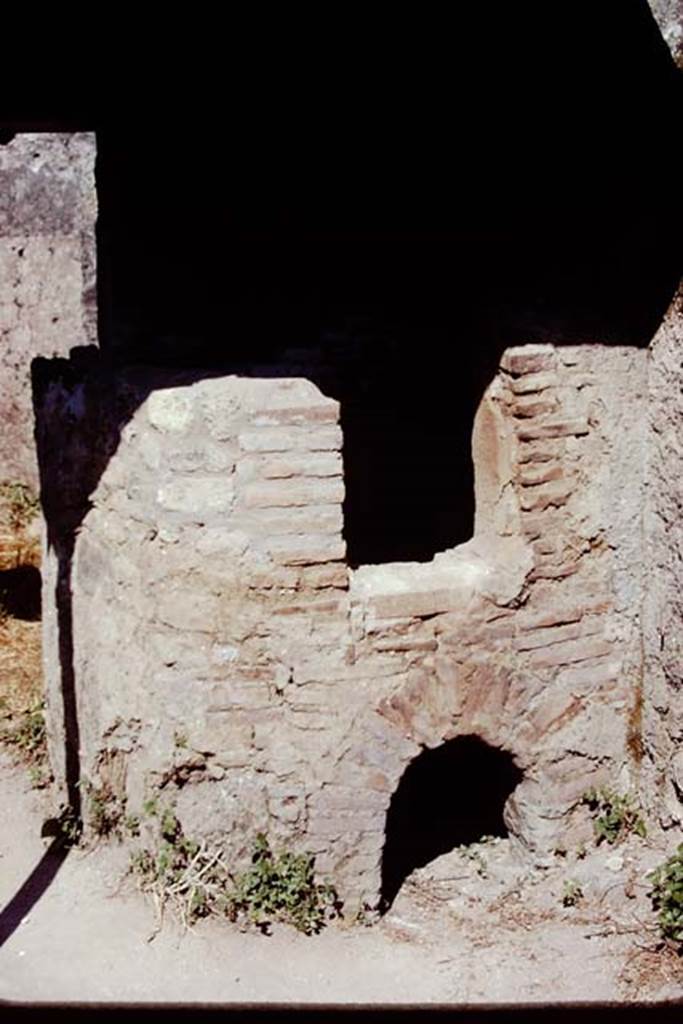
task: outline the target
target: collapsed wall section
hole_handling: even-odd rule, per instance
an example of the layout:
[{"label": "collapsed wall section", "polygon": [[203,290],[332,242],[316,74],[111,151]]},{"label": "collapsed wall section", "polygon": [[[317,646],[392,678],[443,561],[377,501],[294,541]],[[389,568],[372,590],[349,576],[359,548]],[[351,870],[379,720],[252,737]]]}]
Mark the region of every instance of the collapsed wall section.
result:
[{"label": "collapsed wall section", "polygon": [[[51,605],[61,579],[60,607],[46,617],[48,688],[52,741],[58,766],[65,739],[58,712],[65,671],[72,672],[78,714],[82,777],[96,780],[99,763],[125,754],[127,773],[124,796],[139,806],[147,786],[174,786],[189,773],[197,786],[209,779],[226,784],[176,795],[191,806],[203,825],[249,839],[251,830],[233,826],[234,789],[253,796],[239,800],[239,814],[258,817],[267,795],[275,819],[280,792],[284,819],[294,827],[306,782],[296,771],[301,759],[298,730],[315,729],[315,710],[306,699],[290,708],[288,651],[303,650],[309,634],[333,647],[341,628],[347,583],[340,507],[343,496],[337,407],[304,381],[205,380],[153,390],[144,375],[86,376],[83,380],[55,382],[44,395],[51,425],[64,424],[58,444],[50,427],[43,436],[43,487],[54,499],[46,504],[54,542],[46,556],[45,601]],[[61,620],[68,602],[73,664],[65,665]],[[67,427],[80,420],[80,441]],[[231,792],[217,810],[212,797]]]},{"label": "collapsed wall section", "polygon": [[[625,349],[529,347],[508,350],[479,410],[473,435],[479,509],[474,540],[425,562],[346,568],[342,521],[343,483],[338,405],[306,380],[181,376],[149,371],[56,373],[36,390],[42,475],[49,545],[45,591],[50,744],[63,786],[76,771],[86,794],[107,782],[132,813],[155,791],[174,805],[187,833],[217,838],[236,863],[247,856],[256,830],[315,854],[319,871],[331,875],[347,903],[379,905],[387,810],[405,770],[425,747],[434,748],[458,736],[475,736],[509,753],[524,776],[504,808],[508,831],[532,858],[544,859],[559,842],[582,833],[581,796],[588,785],[628,781],[641,673],[638,625],[642,595],[640,537],[645,353]],[[59,758],[69,738],[68,695],[76,712],[79,765]],[[461,780],[444,779],[445,792],[456,792]]]},{"label": "collapsed wall section", "polygon": [[477,485],[476,537],[469,543],[436,556],[432,564],[361,567],[353,576],[351,590],[357,656],[379,651],[404,659],[403,679],[378,706],[378,713],[412,743],[432,748],[457,736],[476,735],[512,754],[525,776],[506,805],[508,831],[534,856],[542,859],[557,843],[586,836],[580,798],[587,788],[604,782],[627,787],[633,782],[631,748],[638,738],[642,675],[639,627],[643,584],[641,515],[644,492],[644,450],[645,352],[598,347],[527,346],[508,350],[476,416],[473,447]]}]

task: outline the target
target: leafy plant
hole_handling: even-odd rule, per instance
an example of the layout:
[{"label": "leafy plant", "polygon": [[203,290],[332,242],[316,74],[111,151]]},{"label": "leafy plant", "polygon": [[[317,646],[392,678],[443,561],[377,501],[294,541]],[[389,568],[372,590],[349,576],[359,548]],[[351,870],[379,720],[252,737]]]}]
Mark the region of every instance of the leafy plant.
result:
[{"label": "leafy plant", "polygon": [[111,787],[105,783],[98,787],[86,784],[85,788],[88,804],[88,824],[91,830],[99,837],[106,838],[113,836],[121,837],[122,830],[124,823],[124,809],[121,801]]},{"label": "leafy plant", "polygon": [[483,878],[487,877],[488,867],[486,860],[481,851],[481,846],[491,845],[495,845],[496,841],[496,837],[489,835],[483,835],[479,840],[470,844],[464,844],[457,847],[466,859],[474,864],[478,875]]},{"label": "leafy plant", "polygon": [[47,787],[52,780],[51,772],[41,763],[31,764],[28,769],[30,785],[34,789],[43,789]]},{"label": "leafy plant", "polygon": [[227,916],[232,921],[245,920],[267,932],[273,921],[286,921],[307,934],[319,931],[327,917],[339,912],[340,906],[337,895],[332,886],[315,882],[312,857],[288,852],[273,854],[265,836],[260,834],[256,837],[251,867],[235,877],[223,859],[221,850],[209,847],[206,841],[198,842],[185,836],[181,824],[172,809],[161,807],[154,797],[145,804],[145,811],[158,822],[156,843],[150,848],[139,849],[131,856],[130,869],[139,878],[141,889],[153,895],[161,923],[165,906],[172,905],[186,926],[211,913]]},{"label": "leafy plant", "polygon": [[123,826],[126,832],[132,837],[137,837],[140,833],[140,826],[141,824],[139,816],[134,814],[128,814],[124,817]]},{"label": "leafy plant", "polygon": [[378,911],[374,909],[364,901],[359,907],[354,918],[354,923],[359,926],[366,927],[370,927],[376,922],[378,915]]},{"label": "leafy plant", "polygon": [[143,811],[145,815],[153,817],[158,813],[159,805],[159,800],[157,796],[149,798],[143,803]]},{"label": "leafy plant", "polygon": [[564,882],[562,896],[562,905],[566,907],[575,907],[583,898],[583,891],[579,883],[573,879],[569,879]]},{"label": "leafy plant", "polygon": [[593,827],[598,846],[603,840],[612,845],[629,834],[634,833],[645,839],[647,832],[646,825],[631,794],[620,795],[610,788],[605,787],[599,789],[593,788],[585,792],[581,801],[588,805],[594,819]]},{"label": "leafy plant", "polygon": [[68,806],[64,806],[58,819],[61,833],[63,837],[64,841],[67,845],[75,845],[79,842],[82,832],[82,823],[73,808]]},{"label": "leafy plant", "polygon": [[29,486],[22,483],[13,481],[0,482],[0,501],[6,505],[8,513],[9,524],[12,529],[19,529],[24,527],[37,515],[40,508],[40,502]]},{"label": "leafy plant", "polygon": [[655,911],[658,911],[658,922],[662,936],[676,945],[683,954],[683,843],[678,846],[675,853],[648,875],[648,880],[653,884],[649,894]]},{"label": "leafy plant", "polygon": [[186,925],[209,912],[211,901],[220,896],[228,876],[227,869],[218,855],[210,856],[205,845],[185,837],[180,823],[171,808],[161,808],[155,798],[144,803],[146,813],[158,819],[158,835],[155,847],[139,849],[131,855],[130,870],[139,877],[141,890],[151,893],[156,903],[160,923],[165,905],[172,904]]},{"label": "leafy plant", "polygon": [[3,726],[0,730],[0,739],[9,744],[16,746],[21,753],[28,759],[32,761],[45,759],[46,753],[46,732],[44,712],[44,702],[40,700],[33,703],[19,715],[16,724],[12,724],[13,717],[10,713],[4,716],[10,724]]},{"label": "leafy plant", "polygon": [[19,758],[28,768],[29,779],[32,789],[43,789],[53,780],[47,757],[47,740],[43,700],[35,700],[21,711],[13,712],[7,709],[7,701],[0,697],[0,741],[13,748]]},{"label": "leafy plant", "polygon": [[232,920],[245,915],[248,921],[267,931],[274,920],[289,923],[306,934],[318,933],[328,917],[339,915],[341,907],[337,893],[330,884],[316,882],[314,874],[314,858],[305,854],[296,854],[286,850],[274,855],[265,834],[259,833],[256,837],[251,867],[236,879],[234,890],[227,897],[226,912]]}]

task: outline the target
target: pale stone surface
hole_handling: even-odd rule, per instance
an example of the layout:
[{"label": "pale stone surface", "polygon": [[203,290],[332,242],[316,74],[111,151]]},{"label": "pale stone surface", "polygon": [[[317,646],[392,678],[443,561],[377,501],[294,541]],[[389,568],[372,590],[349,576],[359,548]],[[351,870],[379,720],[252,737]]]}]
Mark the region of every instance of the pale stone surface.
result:
[{"label": "pale stone surface", "polygon": [[683,742],[683,534],[683,299],[679,291],[651,345],[648,379],[646,428],[648,458],[646,475],[645,540],[648,556],[643,611],[643,637],[645,648],[645,673],[642,697],[643,755],[648,797],[653,808],[659,806],[664,824],[679,827],[683,821],[683,792],[678,784],[677,756]]},{"label": "pale stone surface", "polygon": [[190,426],[193,416],[193,406],[189,396],[184,389],[170,388],[152,393],[149,398],[147,406],[149,420],[152,426],[163,432],[182,432]]},{"label": "pale stone surface", "polygon": [[96,196],[94,179],[95,139],[93,134],[18,134],[8,145],[0,145],[0,405],[3,428],[0,443],[0,479],[20,481],[37,487],[38,479],[33,432],[30,369],[31,360],[37,356],[66,355],[73,346],[97,343],[95,244]]}]

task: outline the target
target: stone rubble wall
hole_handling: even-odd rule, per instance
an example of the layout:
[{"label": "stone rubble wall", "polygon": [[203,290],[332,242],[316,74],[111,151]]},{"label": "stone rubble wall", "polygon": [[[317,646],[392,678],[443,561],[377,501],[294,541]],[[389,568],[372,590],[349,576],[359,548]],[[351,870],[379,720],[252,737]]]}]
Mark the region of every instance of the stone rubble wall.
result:
[{"label": "stone rubble wall", "polygon": [[30,381],[30,363],[35,356],[67,355],[74,346],[97,343],[96,269],[95,226],[97,211],[94,175],[95,137],[91,133],[19,134],[9,143],[0,147],[0,406],[3,428],[0,443],[0,479],[38,486]]},{"label": "stone rubble wall", "polygon": [[[332,877],[348,904],[377,906],[387,808],[407,765],[423,750],[460,735],[475,735],[510,752],[525,775],[505,808],[509,830],[536,860],[588,827],[579,803],[586,787],[603,782],[630,784],[642,678],[638,626],[643,598],[638,541],[643,502],[645,353],[626,349],[529,347],[508,350],[478,412],[473,441],[479,511],[474,540],[425,562],[349,568],[344,564],[342,443],[338,405],[305,379],[195,378],[153,371],[59,375],[43,388],[39,419],[45,493],[57,496],[47,514],[51,537],[44,588],[50,740],[58,776],[64,739],[59,711],[64,679],[64,622],[71,630],[82,778],[95,788],[112,777],[132,812],[156,789],[174,805],[187,833],[219,837],[236,863],[246,857],[256,831],[316,854],[318,870]],[[458,780],[444,780],[444,799],[457,799]],[[69,614],[53,608],[57,579]]]},{"label": "stone rubble wall", "polygon": [[643,706],[643,793],[653,813],[658,813],[664,826],[680,826],[683,821],[683,296],[679,291],[651,345],[648,384],[647,428],[648,432],[647,502],[645,512],[645,541],[647,556],[647,578],[643,622],[645,692]]}]

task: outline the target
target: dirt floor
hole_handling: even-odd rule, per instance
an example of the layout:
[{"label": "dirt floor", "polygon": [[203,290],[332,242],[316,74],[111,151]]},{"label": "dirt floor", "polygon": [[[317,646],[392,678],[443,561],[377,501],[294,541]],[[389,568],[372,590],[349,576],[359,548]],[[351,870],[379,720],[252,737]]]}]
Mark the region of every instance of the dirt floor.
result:
[{"label": "dirt floor", "polygon": [[[0,917],[0,998],[13,1001],[207,1002],[479,1004],[574,1001],[668,1001],[683,998],[683,960],[659,949],[643,874],[666,853],[633,838],[623,845],[589,852],[581,861],[569,853],[547,870],[525,871],[504,839],[448,854],[409,877],[388,914],[377,925],[362,927],[333,923],[317,936],[307,937],[286,926],[276,926],[270,936],[243,931],[224,920],[208,919],[187,932],[169,918],[154,939],[155,909],[126,876],[127,854],[121,845],[103,843],[91,850],[72,849],[61,864],[45,855],[50,840],[41,838],[41,825],[53,810],[48,791],[31,789],[26,771],[0,752],[0,898],[5,908]],[[574,907],[561,905],[566,880],[574,880],[585,894]]]}]

